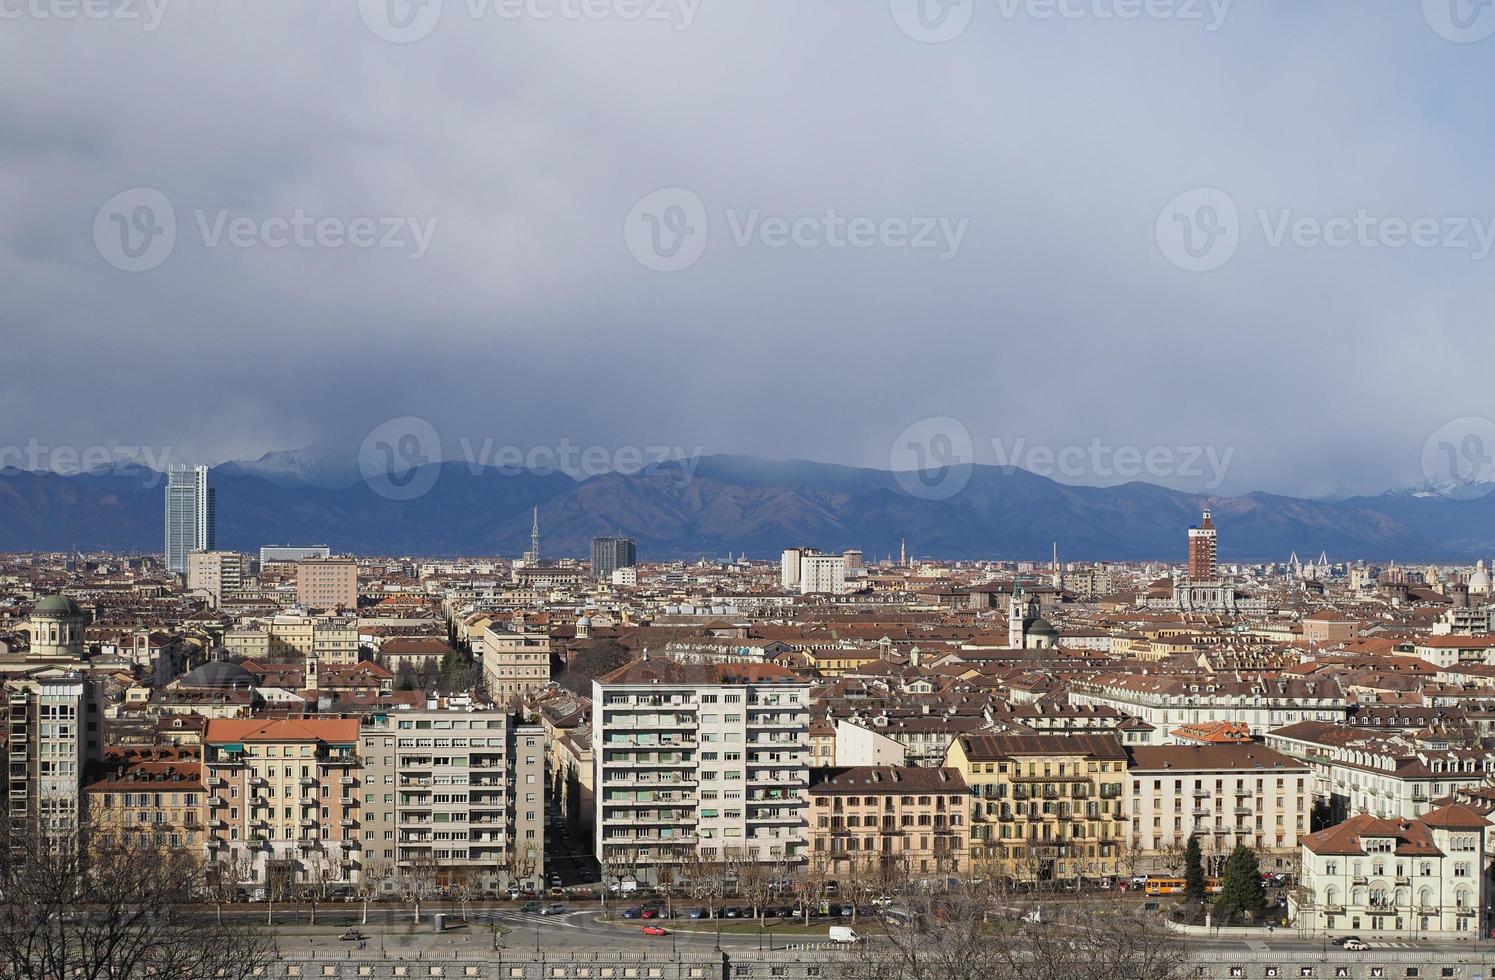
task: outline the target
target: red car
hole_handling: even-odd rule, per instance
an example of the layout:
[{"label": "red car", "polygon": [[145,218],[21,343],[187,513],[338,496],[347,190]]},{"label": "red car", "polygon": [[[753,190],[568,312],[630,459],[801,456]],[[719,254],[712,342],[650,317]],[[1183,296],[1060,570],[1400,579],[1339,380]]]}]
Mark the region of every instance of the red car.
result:
[{"label": "red car", "polygon": [[654,925],[651,925],[642,927],[642,933],[651,936],[664,936],[668,935],[668,930],[663,927]]},{"label": "red car", "polygon": [[659,913],[657,908],[647,907],[642,910],[641,915],[642,919],[649,919],[656,918]]}]

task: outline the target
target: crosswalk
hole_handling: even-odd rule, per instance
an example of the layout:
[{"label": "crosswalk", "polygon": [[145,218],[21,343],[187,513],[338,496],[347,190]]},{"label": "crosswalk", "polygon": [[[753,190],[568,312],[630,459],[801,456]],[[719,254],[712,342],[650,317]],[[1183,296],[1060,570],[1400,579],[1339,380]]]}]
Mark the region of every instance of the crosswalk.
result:
[{"label": "crosswalk", "polygon": [[1372,948],[1391,949],[1411,949],[1420,948],[1414,943],[1408,942],[1386,941],[1368,941],[1367,945]]}]

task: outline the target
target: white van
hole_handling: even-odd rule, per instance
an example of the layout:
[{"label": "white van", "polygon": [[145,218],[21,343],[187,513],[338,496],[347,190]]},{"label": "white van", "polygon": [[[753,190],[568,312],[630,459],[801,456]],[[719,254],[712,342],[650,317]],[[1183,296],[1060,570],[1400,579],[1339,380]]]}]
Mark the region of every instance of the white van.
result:
[{"label": "white van", "polygon": [[861,942],[862,938],[853,928],[841,926],[832,926],[829,930],[829,939],[834,942],[846,944],[853,944]]}]

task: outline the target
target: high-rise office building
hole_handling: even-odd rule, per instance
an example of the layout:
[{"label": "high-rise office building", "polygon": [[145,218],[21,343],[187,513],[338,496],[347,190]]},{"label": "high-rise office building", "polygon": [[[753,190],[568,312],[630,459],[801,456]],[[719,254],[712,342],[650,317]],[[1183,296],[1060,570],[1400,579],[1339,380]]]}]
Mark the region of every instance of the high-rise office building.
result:
[{"label": "high-rise office building", "polygon": [[1217,569],[1216,565],[1217,551],[1216,529],[1212,523],[1210,510],[1204,510],[1200,526],[1189,528],[1188,537],[1188,578],[1193,581],[1214,581],[1217,577]]},{"label": "high-rise office building", "polygon": [[600,537],[593,539],[591,549],[591,567],[594,579],[606,582],[611,581],[613,572],[620,568],[630,568],[636,566],[636,546],[634,540],[624,537]]},{"label": "high-rise office building", "polygon": [[165,506],[165,560],[168,571],[184,575],[187,571],[191,551],[215,551],[215,494],[208,482],[208,466],[171,469],[167,475]]}]

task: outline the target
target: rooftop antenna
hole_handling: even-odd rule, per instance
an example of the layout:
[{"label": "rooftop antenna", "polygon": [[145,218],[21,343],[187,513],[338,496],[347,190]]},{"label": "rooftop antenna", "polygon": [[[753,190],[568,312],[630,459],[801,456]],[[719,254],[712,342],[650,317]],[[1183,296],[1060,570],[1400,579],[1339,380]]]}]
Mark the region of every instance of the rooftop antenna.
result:
[{"label": "rooftop antenna", "polygon": [[538,514],[538,507],[533,507],[533,516],[531,536],[531,548],[530,559],[532,564],[538,565],[540,560],[540,528]]}]

